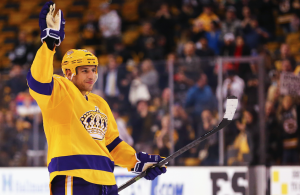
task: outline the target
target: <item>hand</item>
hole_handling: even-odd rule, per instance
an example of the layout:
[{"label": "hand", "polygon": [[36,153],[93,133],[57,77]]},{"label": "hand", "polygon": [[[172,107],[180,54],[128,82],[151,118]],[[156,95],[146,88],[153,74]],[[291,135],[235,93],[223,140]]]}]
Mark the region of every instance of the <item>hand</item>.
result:
[{"label": "hand", "polygon": [[44,39],[48,37],[55,39],[55,43],[58,47],[63,39],[64,39],[65,35],[64,31],[65,21],[63,17],[63,13],[60,9],[54,17],[54,13],[55,9],[55,5],[52,1],[48,1],[43,7],[40,13],[39,18],[39,24],[41,32],[41,41],[44,42]]},{"label": "hand", "polygon": [[101,28],[102,32],[104,32],[108,30],[108,27],[106,26],[102,26]]},{"label": "hand", "polygon": [[198,158],[202,161],[208,156],[208,152],[207,149],[202,149],[204,150],[200,150],[198,154]]},{"label": "hand", "polygon": [[236,123],[236,127],[241,131],[245,131],[246,125],[244,123],[240,123],[238,120]]},{"label": "hand", "polygon": [[146,170],[147,170],[147,173],[145,177],[148,180],[153,180],[159,175],[166,172],[166,168],[164,167],[154,167],[149,169],[147,168],[151,167],[164,159],[158,155],[150,155],[146,153],[142,152],[140,152],[136,154],[136,158],[138,162],[136,163],[134,168],[133,171],[135,173],[140,173]]},{"label": "hand", "polygon": [[124,86],[128,86],[129,82],[127,79],[123,79],[121,82],[121,85]]},{"label": "hand", "polygon": [[150,180],[154,180],[157,176],[161,175],[161,174],[166,172],[166,167],[161,167],[161,168],[156,166],[156,167],[151,168],[147,170],[147,175],[146,173],[145,179]]},{"label": "hand", "polygon": [[46,3],[45,3],[39,15],[39,25],[41,32],[48,27],[47,26],[46,18],[49,11],[50,5],[51,5],[55,4],[51,1],[50,1]]},{"label": "hand", "polygon": [[61,10],[59,10],[55,16],[53,16],[54,14],[55,8],[55,4],[51,5],[50,4],[50,9],[46,17],[47,27],[55,30],[58,31],[60,30],[60,24],[61,16],[60,18],[61,12]]},{"label": "hand", "polygon": [[157,141],[156,139],[157,143],[157,147],[160,149],[163,148],[164,144],[163,143],[162,136],[157,137]]}]

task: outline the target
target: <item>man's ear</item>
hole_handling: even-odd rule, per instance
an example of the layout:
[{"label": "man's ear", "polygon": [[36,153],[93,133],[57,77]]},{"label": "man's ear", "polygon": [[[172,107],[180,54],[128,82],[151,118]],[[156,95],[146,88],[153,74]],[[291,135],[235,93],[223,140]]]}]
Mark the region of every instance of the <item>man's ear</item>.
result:
[{"label": "man's ear", "polygon": [[66,69],[66,75],[65,76],[70,80],[71,80],[72,74],[71,70],[70,69]]}]

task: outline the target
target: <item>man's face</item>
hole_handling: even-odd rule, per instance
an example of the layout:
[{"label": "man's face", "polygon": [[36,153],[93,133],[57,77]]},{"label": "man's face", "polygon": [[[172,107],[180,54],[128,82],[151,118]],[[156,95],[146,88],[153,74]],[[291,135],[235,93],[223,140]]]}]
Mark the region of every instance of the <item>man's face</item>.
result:
[{"label": "man's face", "polygon": [[152,28],[150,23],[145,23],[142,28],[144,29],[142,30],[144,35],[146,35],[150,34],[151,30],[151,28]]},{"label": "man's face", "polygon": [[199,88],[203,88],[207,83],[207,76],[203,74],[202,76],[201,74],[201,78],[197,81],[197,83],[199,87]]},{"label": "man's face", "polygon": [[235,13],[232,11],[227,11],[226,14],[226,18],[229,20],[231,20],[235,18]]},{"label": "man's face", "polygon": [[201,38],[200,41],[200,42],[202,46],[202,47],[206,47],[208,44],[206,39],[205,38]]},{"label": "man's face", "polygon": [[190,56],[194,55],[195,49],[194,50],[194,45],[191,43],[187,43],[184,48],[184,52],[186,56]]},{"label": "man's face", "polygon": [[[94,83],[95,83],[97,75],[96,72],[96,66],[86,65],[88,66],[81,66],[77,67],[77,73],[71,80],[74,84],[81,92],[85,92],[92,91]],[[69,78],[69,75],[68,76]]]},{"label": "man's face", "polygon": [[204,7],[204,8],[203,12],[207,14],[208,15],[212,14],[212,8],[210,7]]}]

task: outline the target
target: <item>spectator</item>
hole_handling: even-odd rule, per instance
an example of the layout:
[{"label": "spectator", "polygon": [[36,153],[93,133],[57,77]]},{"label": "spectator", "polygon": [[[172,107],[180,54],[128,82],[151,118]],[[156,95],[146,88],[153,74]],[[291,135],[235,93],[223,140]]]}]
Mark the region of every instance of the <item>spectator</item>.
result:
[{"label": "spectator", "polygon": [[11,68],[9,76],[11,76],[10,77],[6,84],[11,90],[12,97],[15,98],[19,92],[22,92],[28,89],[26,78],[20,65],[15,65]]},{"label": "spectator", "polygon": [[201,71],[202,73],[203,69],[203,68],[200,63],[200,59],[195,53],[195,46],[193,42],[189,42],[185,44],[184,49],[184,59],[180,59],[179,62],[180,66],[182,66],[184,70],[186,76],[191,79],[195,81],[198,77]]},{"label": "spectator", "polygon": [[258,21],[254,18],[252,18],[249,24],[245,25],[243,29],[243,33],[245,38],[245,42],[248,47],[252,50],[257,50],[259,45],[265,44],[270,37],[268,33],[262,28],[258,26]]},{"label": "spectator", "polygon": [[299,32],[300,26],[300,21],[299,17],[295,14],[293,14],[290,22],[290,30],[292,33],[296,33]]},{"label": "spectator", "polygon": [[243,19],[241,25],[242,28],[244,28],[248,25],[250,25],[252,16],[251,13],[251,11],[249,7],[248,6],[244,6],[242,10],[243,12]]},{"label": "spectator", "polygon": [[[173,107],[174,124],[174,128],[176,131],[180,139],[179,138],[177,142],[175,145],[175,150],[178,150],[183,147],[190,143],[195,137],[195,132],[191,124],[187,114],[181,105],[177,104]],[[190,152],[188,152],[181,157],[187,157],[191,155]]]},{"label": "spectator", "polygon": [[[163,60],[168,52],[173,51],[173,46],[172,44],[172,48],[168,48],[169,46],[167,44],[167,38],[165,36],[161,35],[159,37],[158,35],[157,41],[156,48],[158,55],[157,59],[159,60]],[[173,42],[173,39],[172,40]]]},{"label": "spectator", "polygon": [[191,4],[186,3],[182,5],[180,14],[179,14],[178,18],[178,22],[180,26],[181,30],[187,29],[191,26],[189,25],[191,20],[195,17],[195,12]]},{"label": "spectator", "polygon": [[[155,138],[156,146],[159,150],[159,154],[160,154],[163,156],[168,156],[170,155],[169,151],[171,146],[170,137],[170,117],[166,115],[166,116],[163,117],[161,121],[161,130],[157,131],[155,135]],[[178,135],[176,131],[175,130],[173,135],[174,137],[174,145],[175,145],[178,139]]]},{"label": "spectator", "polygon": [[[249,56],[251,52],[248,46],[246,45],[242,36],[238,36],[236,39],[236,44],[234,52],[234,56],[236,57]],[[249,64],[250,63],[240,63],[236,62],[235,65],[238,69],[238,74],[241,78],[245,80],[246,76],[247,73],[251,71]]]},{"label": "spectator", "polygon": [[98,23],[93,12],[88,12],[86,18],[86,22],[80,26],[80,30],[82,38],[82,42],[81,44],[85,46],[86,45],[97,45],[99,44],[98,35],[99,30],[98,25]]},{"label": "spectator", "polygon": [[279,55],[278,53],[274,54],[276,55],[275,59],[277,60],[275,63],[276,69],[278,70],[282,70],[282,60],[288,59],[290,62],[293,68],[294,69],[296,65],[296,61],[293,55],[291,54],[289,45],[285,43],[283,43],[283,45],[282,43],[280,47],[280,51]]},{"label": "spectator", "polygon": [[136,106],[137,102],[142,101],[149,101],[151,97],[148,89],[147,85],[141,82],[140,76],[137,68],[133,69],[135,70],[132,70],[133,79],[130,85],[129,96],[129,100],[132,106]]},{"label": "spectator", "polygon": [[163,59],[164,52],[164,48],[160,47],[161,48],[158,48],[155,42],[155,39],[151,37],[149,38],[145,41],[145,50],[143,51],[144,55],[144,59],[156,60],[160,60]]},{"label": "spectator", "polygon": [[271,84],[273,85],[269,86],[267,96],[267,101],[273,102],[274,111],[275,110],[277,110],[279,106],[279,97],[280,99],[279,87],[277,85]]},{"label": "spectator", "polygon": [[165,88],[162,92],[161,99],[161,103],[157,109],[156,114],[156,119],[159,121],[161,121],[163,117],[164,116],[169,114],[170,104],[170,98],[171,92],[169,88]]},{"label": "spectator", "polygon": [[236,73],[233,69],[229,69],[228,71],[227,69],[227,76],[223,83],[223,86],[218,86],[217,92],[219,99],[221,94],[224,101],[224,110],[226,107],[226,98],[229,96],[233,95],[239,99],[240,100],[238,104],[236,112],[234,117],[235,119],[239,117],[241,115],[241,111],[242,107],[241,102],[245,86],[243,79],[236,75]]},{"label": "spectator", "polygon": [[[246,121],[244,122],[236,121],[236,125],[239,131],[240,131],[238,135],[231,146],[229,146],[227,155],[228,155],[227,165],[249,165],[251,164],[253,160],[257,162],[257,148],[255,144],[256,143],[259,143],[259,138],[256,133],[258,127],[257,126],[256,115],[254,111],[246,110],[243,113],[243,117],[242,121]],[[255,139],[255,143],[254,142]]]},{"label": "spectator", "polygon": [[278,123],[276,119],[276,114],[274,106],[274,103],[270,101],[266,101],[265,106],[265,117],[266,124],[267,152],[266,151],[267,156],[266,159],[267,165],[274,165],[279,164],[281,158],[282,148],[280,133],[280,128],[278,128]]},{"label": "spectator", "polygon": [[284,96],[281,104],[279,108],[278,109],[278,116],[279,126],[281,131],[282,145],[283,149],[282,160],[282,164],[285,165],[293,165],[299,163],[299,132],[300,134],[298,120],[299,122],[299,109],[295,104],[291,96]]},{"label": "spectator", "polygon": [[114,56],[113,57],[112,55],[108,57],[108,68],[107,72],[104,76],[104,93],[106,97],[106,101],[112,106],[118,102],[119,101],[125,101],[128,96],[129,90],[129,80],[127,77],[127,73],[123,66],[120,66],[117,62]]},{"label": "spectator", "polygon": [[191,79],[185,74],[184,67],[180,66],[176,74],[174,76],[174,89],[175,101],[177,102],[181,102],[179,103],[184,104],[186,98],[186,94],[189,88],[195,83],[194,80]]},{"label": "spectator", "polygon": [[255,11],[257,7],[257,2],[249,0],[242,0],[244,1],[240,1],[236,2],[234,6],[235,6],[236,10],[236,14],[239,19],[243,19],[246,17],[245,13],[245,9],[244,9],[246,6],[248,14],[249,15],[251,16],[251,13],[255,13],[252,11]]},{"label": "spectator", "polygon": [[[5,122],[4,117],[4,112],[2,111],[0,111],[0,152],[2,147],[2,146],[4,142],[4,133],[5,135],[4,128],[4,120]],[[1,163],[0,161],[0,165],[1,167]],[[1,157],[1,152],[0,155]]]},{"label": "spectator", "polygon": [[191,40],[195,43],[201,38],[205,36],[206,35],[206,31],[204,29],[203,22],[199,20],[195,20],[193,24],[191,38]]},{"label": "spectator", "polygon": [[221,24],[222,35],[221,36],[222,40],[224,38],[225,34],[230,33],[231,33],[237,36],[238,35],[240,34],[241,26],[241,21],[238,19],[237,19],[235,14],[236,10],[233,6],[229,6],[227,9],[226,13],[226,17],[224,21]]},{"label": "spectator", "polygon": [[289,45],[285,43],[283,43],[282,45],[281,43],[280,50],[280,57],[282,60],[285,59],[290,59],[294,62],[295,60],[292,54],[291,54]]},{"label": "spectator", "polygon": [[244,39],[242,36],[237,36],[236,39],[236,44],[234,54],[235,57],[248,56],[249,56],[251,52],[250,51],[249,47],[245,44]]},{"label": "spectator", "polygon": [[114,47],[114,55],[117,56],[123,57],[122,58],[122,63],[127,63],[128,61],[128,60],[132,59],[132,57],[129,50],[126,47],[123,42],[119,39],[119,40],[115,42]]},{"label": "spectator", "polygon": [[116,110],[112,110],[112,113],[114,117],[118,128],[119,134],[120,139],[121,139],[127,143],[131,146],[133,146],[134,143],[133,140],[131,136],[128,132],[126,126],[126,122],[119,116],[119,112]]},{"label": "spectator", "polygon": [[276,8],[276,6],[272,0],[266,0],[257,2],[258,4],[258,10],[259,10],[258,14],[259,14],[257,18],[258,18],[260,26],[264,27],[268,33],[276,32],[275,31],[275,18],[273,13]]},{"label": "spectator", "polygon": [[13,62],[11,63],[17,64],[21,66],[23,66],[32,62],[34,55],[33,57],[33,52],[34,48],[28,43],[27,38],[27,34],[25,31],[21,31],[18,35],[18,39],[15,44],[14,48],[9,54],[9,59]]},{"label": "spectator", "polygon": [[90,29],[94,32],[96,33],[99,32],[99,28],[98,23],[95,16],[95,13],[90,11],[90,12],[87,13],[86,17],[86,21],[80,26],[80,30],[83,31],[85,29]]},{"label": "spectator", "polygon": [[246,84],[245,89],[245,94],[247,98],[247,105],[252,107],[258,110],[258,83],[259,85],[258,76],[258,64],[256,63],[252,63],[250,64],[251,70],[251,72],[246,73],[245,84]]},{"label": "spectator", "polygon": [[157,71],[154,69],[153,64],[151,60],[147,59],[142,62],[141,67],[142,72],[140,78],[142,83],[146,85],[147,85],[148,88],[151,96],[155,96],[159,94],[158,81],[159,77]]},{"label": "spectator", "polygon": [[289,59],[286,59],[282,60],[281,66],[282,64],[282,68],[281,72],[294,72],[294,67],[292,65],[290,60]]},{"label": "spectator", "polygon": [[214,51],[210,48],[209,48],[208,44],[208,40],[204,37],[202,37],[196,45],[198,45],[198,48],[195,53],[200,57],[210,57],[214,56]]},{"label": "spectator", "polygon": [[137,39],[135,44],[135,48],[136,52],[144,52],[146,49],[146,41],[150,38],[151,38],[155,41],[156,41],[156,37],[154,36],[154,32],[152,28],[152,24],[149,22],[144,22],[142,26],[142,31],[140,35]]},{"label": "spectator", "polygon": [[206,33],[206,36],[205,36],[208,42],[208,47],[212,49],[216,55],[219,55],[220,53],[220,49],[222,45],[221,40],[220,42],[221,35],[221,31],[219,30],[219,26],[218,22],[214,21],[212,21],[211,24],[211,31]]},{"label": "spectator", "polygon": [[211,89],[207,84],[207,76],[203,73],[201,73],[197,82],[194,86],[189,89],[186,96],[185,107],[185,108],[189,110],[189,113],[193,116],[199,119],[203,110],[208,109],[214,111],[217,109],[217,101]]},{"label": "spectator", "polygon": [[[289,24],[291,17],[292,13],[294,12],[293,5],[293,1],[289,0],[285,0],[283,1],[279,1],[277,5],[278,7],[277,12],[278,10],[278,21],[280,21],[280,27],[283,29],[284,33],[289,33],[290,31]],[[296,0],[295,3],[297,2]]]},{"label": "spectator", "polygon": [[8,111],[8,112],[5,113],[5,121],[3,130],[4,132],[4,139],[5,141],[3,146],[6,153],[7,157],[9,160],[6,165],[6,166],[11,165],[13,159],[16,152],[18,151],[19,147],[17,139],[16,120],[16,119],[13,114],[13,113]]},{"label": "spectator", "polygon": [[1,134],[2,132],[3,134],[2,130],[3,130],[2,126],[4,125],[4,115],[3,111],[0,110],[0,128],[1,126],[0,131],[1,129],[0,134],[0,141],[2,137]]},{"label": "spectator", "polygon": [[119,65],[116,60],[112,57],[110,57],[109,60],[108,64],[108,68],[107,72],[104,76],[104,83],[105,81],[104,88],[104,92],[106,97],[106,101],[110,104],[113,104],[118,101],[118,98],[120,94],[120,92],[118,88],[118,78],[119,80],[118,74],[120,74],[119,70],[118,72],[118,67]]},{"label": "spectator", "polygon": [[174,42],[174,21],[171,12],[170,12],[168,4],[164,3],[162,4],[161,4],[160,8],[156,13],[155,17],[156,17],[154,26],[157,31],[166,38],[166,44],[167,52],[170,52]]},{"label": "spectator", "polygon": [[129,120],[129,125],[132,129],[132,137],[134,141],[134,148],[138,151],[143,151],[147,153],[153,153],[153,148],[154,132],[152,132],[152,128],[154,123],[154,115],[149,110],[147,101],[139,101],[137,104],[136,111],[132,114],[130,119]]},{"label": "spectator", "polygon": [[115,10],[111,10],[110,8],[110,4],[108,3],[104,3],[102,4],[101,5],[101,10],[103,14],[103,15],[100,16],[99,23],[99,28],[105,41],[106,45],[106,50],[109,52],[107,53],[112,53],[114,44],[118,39],[121,35],[121,19]]},{"label": "spectator", "polygon": [[37,104],[37,103],[32,97],[29,93],[28,91],[24,92],[20,92],[16,97],[15,99],[16,105],[17,103],[16,110],[18,115],[23,117],[28,116],[32,116],[41,112],[40,108]]},{"label": "spectator", "polygon": [[[202,163],[199,165],[208,166],[218,165],[219,157],[219,150],[218,137],[218,133],[216,133],[209,137],[198,145],[198,157]],[[216,126],[218,121],[217,120],[213,115],[210,110],[204,110],[201,115],[201,119],[203,124],[203,129],[201,134],[207,133],[209,131]]]},{"label": "spectator", "polygon": [[178,38],[176,50],[176,52],[178,55],[178,56],[182,57],[184,53],[184,45],[191,40],[191,31],[187,30],[183,30],[180,34],[180,36]]},{"label": "spectator", "polygon": [[217,21],[219,20],[218,16],[214,13],[213,14],[212,6],[208,4],[207,4],[205,5],[204,5],[203,9],[203,13],[201,14],[200,15],[196,20],[202,21],[203,22],[203,26],[205,31],[211,31],[210,24],[213,21]]},{"label": "spectator", "polygon": [[162,66],[162,64],[158,66],[157,67],[157,71],[159,74],[159,87],[161,91],[167,87],[169,86],[169,71],[172,66],[174,70],[177,66],[178,66],[176,56],[174,53],[170,53],[169,55],[168,53],[167,59],[164,63]]},{"label": "spectator", "polygon": [[220,51],[221,56],[232,56],[234,55],[235,47],[234,43],[235,39],[235,37],[232,33],[228,33],[224,35],[224,44],[221,49],[221,53]]}]

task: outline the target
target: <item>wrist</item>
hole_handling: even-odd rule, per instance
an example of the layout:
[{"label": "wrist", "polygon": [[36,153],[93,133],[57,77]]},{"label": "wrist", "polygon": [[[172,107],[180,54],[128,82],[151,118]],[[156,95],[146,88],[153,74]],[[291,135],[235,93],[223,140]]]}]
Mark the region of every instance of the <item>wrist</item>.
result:
[{"label": "wrist", "polygon": [[54,47],[55,49],[56,43],[56,39],[50,37],[46,37],[43,41],[46,43],[49,50],[53,51]]},{"label": "wrist", "polygon": [[[59,34],[59,31],[49,28],[44,29],[41,33],[41,40],[43,43],[45,39],[48,38],[49,38],[55,41],[55,45],[58,46],[60,45],[61,41]],[[48,46],[48,43],[47,44]]]}]

